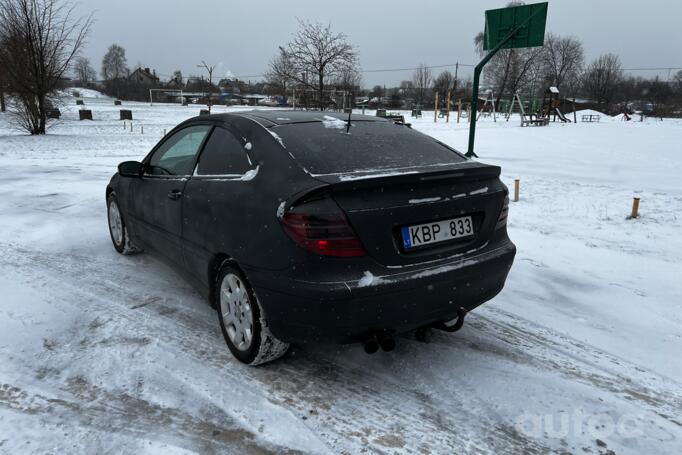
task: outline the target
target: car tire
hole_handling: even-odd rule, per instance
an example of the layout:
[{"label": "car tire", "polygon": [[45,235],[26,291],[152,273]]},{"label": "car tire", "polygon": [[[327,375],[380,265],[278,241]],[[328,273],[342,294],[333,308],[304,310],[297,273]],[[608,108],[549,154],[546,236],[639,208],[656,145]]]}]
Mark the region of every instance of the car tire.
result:
[{"label": "car tire", "polygon": [[125,222],[116,198],[115,194],[111,193],[107,199],[107,210],[109,230],[112,242],[116,250],[123,255],[130,255],[141,251],[138,247],[134,245],[130,239]]},{"label": "car tire", "polygon": [[243,273],[231,263],[225,262],[219,271],[216,282],[214,299],[222,333],[226,343],[235,358],[243,363],[254,366],[273,361],[285,355],[290,345],[281,341],[274,337],[270,331],[261,307],[252,289]]}]

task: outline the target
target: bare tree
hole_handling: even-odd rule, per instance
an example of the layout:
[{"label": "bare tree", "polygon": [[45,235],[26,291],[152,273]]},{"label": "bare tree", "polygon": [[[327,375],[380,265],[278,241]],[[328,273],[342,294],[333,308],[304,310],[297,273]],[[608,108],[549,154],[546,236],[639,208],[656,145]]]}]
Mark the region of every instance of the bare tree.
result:
[{"label": "bare tree", "polygon": [[[347,36],[342,33],[332,33],[331,24],[325,25],[299,20],[299,28],[292,40],[286,47],[286,54],[293,64],[295,72],[292,76],[294,80],[316,90],[320,109],[324,108],[327,103],[324,96],[325,85],[345,68],[357,66],[357,54],[355,49],[347,40]],[[310,83],[307,74],[311,74]]]},{"label": "bare tree", "polygon": [[674,84],[674,88],[675,88],[678,95],[682,96],[682,70],[678,70],[673,77]]},{"label": "bare tree", "polygon": [[576,37],[562,37],[549,33],[546,37],[542,57],[546,81],[551,85],[561,89],[565,82],[569,89],[573,87],[582,69],[584,62],[584,52],[582,43]]},{"label": "bare tree", "polygon": [[76,78],[84,87],[91,83],[95,80],[97,75],[95,70],[91,65],[89,59],[84,57],[76,58],[73,66],[73,70]]},{"label": "bare tree", "polygon": [[608,110],[615,99],[617,88],[623,78],[623,70],[618,56],[611,54],[604,54],[599,57],[588,66],[585,71],[582,78],[582,87],[585,95],[604,108]]},{"label": "bare tree", "polygon": [[207,103],[209,114],[211,113],[212,103],[212,93],[213,89],[212,78],[212,74],[215,68],[215,65],[209,65],[204,61],[199,65],[197,67],[206,69],[209,77],[208,84],[209,89],[208,94]]},{"label": "bare tree", "polygon": [[270,60],[268,70],[266,71],[265,78],[267,83],[272,91],[286,96],[288,90],[294,79],[297,70],[285,48],[280,46],[278,54]]},{"label": "bare tree", "polygon": [[[4,64],[0,60],[0,112],[6,112],[6,106],[5,95],[7,88],[6,77],[6,73]],[[3,46],[2,42],[0,42],[0,46]],[[2,25],[0,22],[0,26]]]},{"label": "bare tree", "polygon": [[81,18],[73,18],[74,5],[56,0],[0,0],[0,61],[4,67],[8,89],[12,96],[12,110],[19,126],[32,134],[46,134],[47,112],[50,107],[50,98],[56,94],[64,75],[84,43],[92,21],[92,16]]},{"label": "bare tree", "polygon": [[122,86],[124,85],[124,78],[128,76],[129,72],[124,48],[117,44],[111,44],[108,49],[102,60],[101,74],[105,82],[106,92],[120,98]]},{"label": "bare tree", "polygon": [[[522,49],[502,49],[489,61],[484,70],[484,82],[491,87],[496,95],[496,102],[506,95],[513,96],[514,92],[526,90],[533,92],[538,82],[537,78],[541,75],[540,69],[542,52],[542,48],[526,48]],[[480,32],[474,39],[474,44],[479,55],[483,56],[488,52],[483,49],[484,39],[484,33]],[[517,6],[523,3],[511,2],[506,6]]]},{"label": "bare tree", "polygon": [[102,60],[102,66],[101,73],[104,80],[111,81],[127,77],[129,70],[125,53],[125,49],[121,46],[117,44],[111,44],[108,49]]},{"label": "bare tree", "polygon": [[450,71],[446,70],[440,73],[434,80],[433,85],[433,89],[438,93],[439,97],[439,104],[444,105],[443,103],[447,98],[447,93],[453,89],[454,85],[454,77]]},{"label": "bare tree", "polygon": [[110,81],[128,76],[129,70],[127,65],[127,61],[124,48],[117,44],[111,44],[108,49],[102,60],[102,68],[101,72],[104,80]]},{"label": "bare tree", "polygon": [[353,107],[353,100],[360,88],[362,77],[360,72],[356,65],[348,65],[341,68],[333,83],[337,88],[345,92],[347,106],[343,107]]},{"label": "bare tree", "polygon": [[414,95],[416,104],[423,105],[428,91],[431,85],[432,79],[432,73],[430,68],[424,64],[420,64],[418,68],[414,72],[412,78],[412,82]]}]

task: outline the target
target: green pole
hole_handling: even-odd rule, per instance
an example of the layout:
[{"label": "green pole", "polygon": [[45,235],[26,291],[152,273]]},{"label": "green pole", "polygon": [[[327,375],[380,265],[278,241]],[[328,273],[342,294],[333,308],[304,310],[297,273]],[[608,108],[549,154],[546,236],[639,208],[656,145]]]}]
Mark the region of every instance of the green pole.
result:
[{"label": "green pole", "polygon": [[473,150],[474,146],[475,130],[477,118],[479,83],[480,75],[483,66],[480,62],[475,68],[474,72],[472,97],[471,106],[471,113],[472,117],[470,123],[468,150],[465,156],[468,157],[478,157]]},{"label": "green pole", "polygon": [[476,126],[478,102],[479,84],[480,75],[485,64],[501,49],[509,42],[520,29],[530,22],[531,19],[542,10],[539,9],[515,27],[476,65],[474,72],[473,86],[471,108],[472,116],[470,124],[468,150],[465,156],[468,157],[478,157],[474,151],[475,128]]},{"label": "green pole", "polygon": [[475,130],[477,117],[478,99],[480,75],[484,66],[513,36],[520,27],[517,27],[502,41],[481,60],[476,66],[474,70],[473,87],[471,107],[472,116],[470,125],[468,150],[465,156],[470,157],[477,157],[473,150],[474,148]]}]

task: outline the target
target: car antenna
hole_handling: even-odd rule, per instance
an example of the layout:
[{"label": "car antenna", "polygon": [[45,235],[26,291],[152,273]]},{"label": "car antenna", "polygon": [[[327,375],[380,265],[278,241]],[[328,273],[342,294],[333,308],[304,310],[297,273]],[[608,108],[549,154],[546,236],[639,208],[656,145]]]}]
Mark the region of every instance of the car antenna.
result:
[{"label": "car antenna", "polygon": [[352,107],[350,107],[349,110],[348,114],[348,118],[346,130],[347,135],[351,126],[351,119]]}]

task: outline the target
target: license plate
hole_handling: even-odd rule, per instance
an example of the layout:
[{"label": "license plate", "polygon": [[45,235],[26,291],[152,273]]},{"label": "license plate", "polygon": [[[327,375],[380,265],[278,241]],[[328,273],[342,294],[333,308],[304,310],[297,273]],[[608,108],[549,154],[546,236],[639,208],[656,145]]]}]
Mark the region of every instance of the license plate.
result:
[{"label": "license plate", "polygon": [[420,246],[447,241],[448,240],[469,237],[474,235],[474,229],[471,215],[434,222],[402,227],[401,231],[404,249],[409,249]]}]

